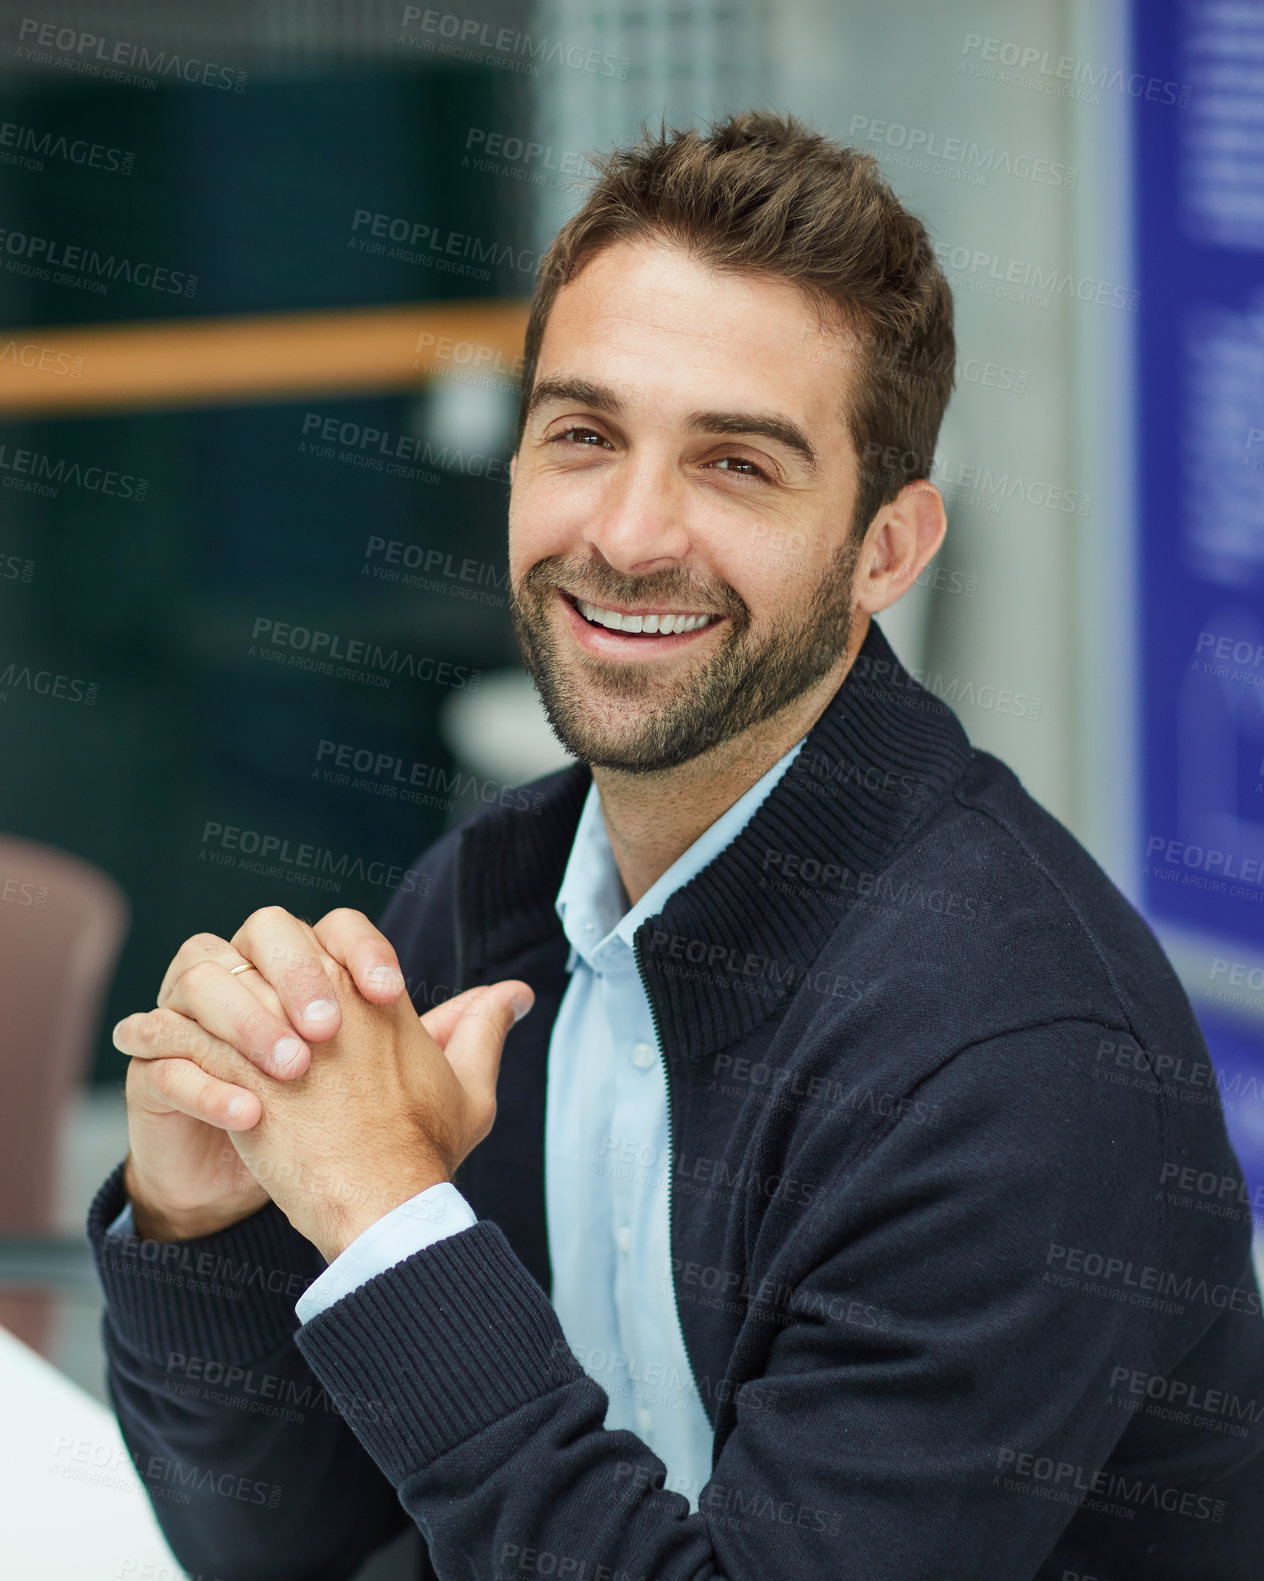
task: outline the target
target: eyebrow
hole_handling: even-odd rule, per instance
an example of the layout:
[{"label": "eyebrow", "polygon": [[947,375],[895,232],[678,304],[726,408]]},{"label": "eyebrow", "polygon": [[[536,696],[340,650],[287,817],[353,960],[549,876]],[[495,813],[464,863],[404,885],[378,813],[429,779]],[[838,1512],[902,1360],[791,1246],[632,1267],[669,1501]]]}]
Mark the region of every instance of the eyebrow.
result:
[{"label": "eyebrow", "polygon": [[[772,440],[798,455],[812,477],[819,475],[820,465],[816,450],[798,424],[776,413],[695,411],[686,416],[685,425],[690,432],[733,435],[759,435]],[[579,378],[559,376],[540,379],[534,386],[528,406],[528,419],[542,406],[552,401],[573,401],[616,418],[625,412],[625,403],[610,387]]]}]

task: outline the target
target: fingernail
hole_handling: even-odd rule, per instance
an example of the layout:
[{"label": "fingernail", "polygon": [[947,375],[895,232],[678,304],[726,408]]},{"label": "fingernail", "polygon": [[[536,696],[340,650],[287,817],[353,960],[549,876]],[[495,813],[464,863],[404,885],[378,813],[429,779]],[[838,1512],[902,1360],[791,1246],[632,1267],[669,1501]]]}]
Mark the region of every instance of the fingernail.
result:
[{"label": "fingernail", "polygon": [[531,1009],[534,1003],[534,996],[520,993],[512,999],[512,1005],[514,1012],[514,1024],[521,1020]]},{"label": "fingernail", "polygon": [[403,981],[402,975],[396,968],[383,964],[372,969],[368,975],[368,981],[378,988],[396,988],[402,985]]},{"label": "fingernail", "polygon": [[304,1010],[304,1018],[310,1021],[327,1021],[337,1015],[337,1006],[331,1001],[321,999],[310,1002]]},{"label": "fingernail", "polygon": [[229,1119],[234,1120],[241,1118],[247,1107],[247,1098],[239,1096],[230,1102],[227,1109],[227,1115]]},{"label": "fingernail", "polygon": [[301,1056],[304,1046],[299,1040],[291,1036],[286,1036],[279,1040],[273,1048],[271,1057],[275,1069],[280,1073],[285,1074],[292,1070]]}]

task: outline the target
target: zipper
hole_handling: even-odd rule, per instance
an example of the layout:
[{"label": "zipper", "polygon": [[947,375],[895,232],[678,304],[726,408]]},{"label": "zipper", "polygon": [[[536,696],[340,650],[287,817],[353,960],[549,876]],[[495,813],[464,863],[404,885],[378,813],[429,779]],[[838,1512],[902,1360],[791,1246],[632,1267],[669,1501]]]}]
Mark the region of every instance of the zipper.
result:
[{"label": "zipper", "polygon": [[[674,1145],[670,1075],[663,1045],[657,1009],[643,970],[640,936],[644,925],[633,934],[633,952],[638,972],[650,1011],[655,1040],[664,1076],[668,1141],[668,1157],[667,1208],[669,1239],[669,1261],[672,1253],[672,1191],[674,1175]],[[701,1402],[703,1397],[693,1366],[681,1319],[673,1266],[669,1272],[678,1327],[690,1378]],[[703,1401],[704,1414],[707,1407]]]}]

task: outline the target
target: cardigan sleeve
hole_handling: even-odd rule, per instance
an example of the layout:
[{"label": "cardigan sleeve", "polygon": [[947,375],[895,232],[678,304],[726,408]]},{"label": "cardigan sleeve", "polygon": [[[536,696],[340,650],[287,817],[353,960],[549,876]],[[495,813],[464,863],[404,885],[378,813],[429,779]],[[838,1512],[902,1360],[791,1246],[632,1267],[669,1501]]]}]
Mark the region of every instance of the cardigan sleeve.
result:
[{"label": "cardigan sleeve", "polygon": [[[749,1289],[789,1291],[761,1364],[738,1378],[735,1419],[695,1510],[663,1486],[665,1466],[633,1433],[603,1428],[607,1396],[570,1353],[550,1304],[493,1222],[484,1220],[390,1268],[303,1326],[296,1343],[328,1390],[352,1396],[392,1395],[398,1409],[351,1425],[427,1541],[439,1581],[541,1574],[624,1581],[918,1581],[947,1576],[1033,1581],[1084,1500],[1127,1538],[1129,1510],[1173,1496],[1172,1543],[1195,1543],[1220,1581],[1249,1581],[1259,1534],[1241,1480],[1261,1442],[1207,1444],[1202,1466],[1142,1462],[1122,1489],[1101,1473],[1130,1418],[1103,1404],[1120,1361],[1158,1373],[1176,1365],[1216,1323],[1236,1323],[1260,1374],[1260,1316],[1205,1309],[1176,1318],[1147,1303],[1108,1298],[1062,1280],[1067,1248],[1106,1250],[1134,1269],[1164,1266],[1163,1212],[1136,1182],[1159,1174],[1161,1146],[1154,1105],[1090,1083],[1089,1054],[1102,1029],[1062,1022],[1006,1034],[959,1052],[926,1079],[921,1092],[939,1119],[931,1129],[887,1120],[857,1153],[849,1115],[826,1118],[801,1142],[793,1173],[820,1186],[793,1231],[753,1232]],[[1237,1230],[1214,1236],[1203,1257],[1230,1288],[1253,1288],[1247,1242]]]},{"label": "cardigan sleeve", "polygon": [[329,1395],[294,1346],[295,1300],[324,1267],[324,1260],[271,1203],[223,1232],[174,1243],[106,1233],[125,1200],[121,1163],[103,1185],[89,1212],[89,1235],[106,1301],[103,1325],[108,1394],[130,1456],[172,1551],[190,1573],[230,1581],[348,1581],[365,1558],[408,1525],[394,1492],[348,1425],[356,1416],[392,1410],[389,1394],[377,1400]]},{"label": "cardigan sleeve", "polygon": [[[121,1163],[99,1190],[89,1212],[88,1233],[105,1299],[103,1326],[107,1388],[124,1440],[170,1547],[190,1575],[226,1581],[348,1581],[367,1557],[409,1525],[393,1488],[353,1432],[354,1420],[395,1410],[394,1387],[373,1398],[324,1389],[296,1347],[296,1303],[331,1267],[272,1203],[220,1233],[164,1244],[110,1231],[127,1201]],[[452,861],[457,837],[454,830],[423,852],[384,911],[380,925],[405,962],[450,954]],[[419,1011],[429,1003],[410,984]],[[431,1581],[425,1557],[420,1581]]]}]

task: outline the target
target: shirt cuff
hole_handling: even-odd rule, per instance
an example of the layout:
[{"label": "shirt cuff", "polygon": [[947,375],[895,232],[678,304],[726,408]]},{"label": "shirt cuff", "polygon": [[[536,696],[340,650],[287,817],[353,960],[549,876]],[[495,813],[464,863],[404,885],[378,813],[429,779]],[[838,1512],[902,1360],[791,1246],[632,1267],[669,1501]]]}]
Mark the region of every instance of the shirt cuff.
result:
[{"label": "shirt cuff", "polygon": [[477,1216],[457,1188],[448,1181],[425,1189],[380,1218],[345,1248],[301,1296],[295,1306],[295,1313],[302,1325],[366,1282],[435,1242],[477,1224]]},{"label": "shirt cuff", "polygon": [[134,1215],[130,1199],[107,1229],[107,1235],[114,1235],[135,1236]]}]

